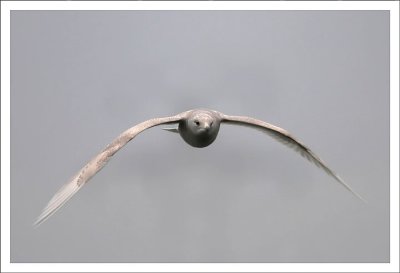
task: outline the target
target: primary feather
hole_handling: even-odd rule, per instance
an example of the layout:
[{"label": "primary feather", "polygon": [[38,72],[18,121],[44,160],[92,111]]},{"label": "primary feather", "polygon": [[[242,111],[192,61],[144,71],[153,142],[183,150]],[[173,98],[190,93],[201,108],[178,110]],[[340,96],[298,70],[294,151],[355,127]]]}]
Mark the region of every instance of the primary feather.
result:
[{"label": "primary feather", "polygon": [[96,156],[85,165],[75,176],[57,192],[44,209],[34,224],[39,225],[45,221],[59,209],[71,198],[98,172],[102,169],[117,151],[118,151],[137,135],[147,129],[158,125],[165,124],[178,123],[179,127],[167,128],[166,130],[179,133],[184,140],[190,145],[194,147],[202,148],[211,144],[217,136],[219,129],[221,123],[227,123],[255,128],[261,130],[280,142],[292,148],[331,176],[356,196],[362,200],[362,197],[355,192],[314,153],[306,146],[292,136],[285,130],[276,126],[263,121],[248,117],[240,116],[228,116],[216,111],[203,109],[205,110],[191,110],[169,117],[151,119],[141,123],[127,130],[120,135],[110,144]]},{"label": "primary feather", "polygon": [[127,130],[120,135],[101,152],[90,161],[67,183],[61,188],[49,202],[33,225],[37,226],[45,221],[59,209],[77,192],[98,172],[102,169],[115,153],[118,151],[137,135],[141,132],[149,128],[159,125],[177,122],[183,118],[185,113],[182,113],[175,116],[169,117],[152,119],[141,123]]},{"label": "primary feather", "polygon": [[357,197],[362,200],[366,201],[358,194],[336,174],[313,152],[306,146],[298,140],[292,136],[289,132],[281,128],[266,122],[256,119],[250,117],[240,116],[232,116],[224,115],[222,121],[227,123],[254,128],[262,131],[266,133],[272,137],[276,140],[289,147],[293,149],[318,167],[324,170],[327,174],[331,176],[341,184],[348,190]]}]

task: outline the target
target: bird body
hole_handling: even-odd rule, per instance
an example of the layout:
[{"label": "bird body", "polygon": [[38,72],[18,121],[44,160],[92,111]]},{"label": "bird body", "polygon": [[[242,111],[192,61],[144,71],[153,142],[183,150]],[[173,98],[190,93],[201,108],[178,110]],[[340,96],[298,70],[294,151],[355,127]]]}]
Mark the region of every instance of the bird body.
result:
[{"label": "bird body", "polygon": [[36,221],[34,225],[38,225],[46,220],[58,210],[84,185],[99,171],[103,168],[113,155],[141,132],[152,127],[164,124],[177,124],[178,128],[170,128],[164,129],[179,134],[187,144],[197,148],[203,148],[208,146],[213,143],[217,136],[220,128],[221,123],[237,125],[258,129],[264,132],[273,138],[297,151],[304,157],[315,164],[340,183],[356,196],[361,199],[363,198],[356,193],[337,175],[314,153],[307,147],[282,128],[254,118],[242,116],[232,116],[226,115],[217,111],[205,109],[194,109],[170,117],[156,118],[145,121],[125,131],[116,138],[110,144],[91,160],[67,183],[61,188],[49,202]]}]

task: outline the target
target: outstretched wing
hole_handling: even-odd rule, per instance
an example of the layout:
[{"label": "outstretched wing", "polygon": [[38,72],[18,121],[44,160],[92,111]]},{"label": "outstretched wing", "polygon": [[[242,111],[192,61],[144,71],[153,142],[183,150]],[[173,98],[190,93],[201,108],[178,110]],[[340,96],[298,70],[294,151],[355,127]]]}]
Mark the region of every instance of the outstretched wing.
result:
[{"label": "outstretched wing", "polygon": [[365,201],[362,197],[352,190],[350,186],[347,184],[325,164],[319,157],[306,146],[292,136],[285,130],[281,128],[260,120],[255,119],[250,117],[240,116],[233,116],[223,115],[222,122],[227,123],[250,127],[261,130],[280,142],[289,147],[300,153],[304,157],[315,164],[318,167],[322,169],[329,175],[336,179],[340,183],[347,189],[357,197],[362,200]]},{"label": "outstretched wing", "polygon": [[111,158],[118,151],[138,134],[147,129],[158,125],[174,123],[178,122],[185,117],[186,112],[174,116],[168,117],[151,119],[141,123],[125,131],[121,134],[101,152],[91,160],[67,183],[61,188],[49,202],[40,215],[34,224],[36,227],[46,220],[59,209],[80,189],[98,172],[102,169]]}]

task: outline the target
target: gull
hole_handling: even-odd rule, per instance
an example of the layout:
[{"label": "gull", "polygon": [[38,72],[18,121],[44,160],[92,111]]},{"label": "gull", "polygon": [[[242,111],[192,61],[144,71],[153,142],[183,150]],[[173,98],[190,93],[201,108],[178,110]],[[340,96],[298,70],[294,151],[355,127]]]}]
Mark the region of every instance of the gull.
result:
[{"label": "gull", "polygon": [[197,148],[203,148],[209,146],[217,137],[221,123],[237,125],[248,127],[260,130],[278,141],[291,148],[320,168],[342,185],[359,199],[364,199],[359,195],[324,163],[315,153],[285,130],[269,123],[251,117],[226,115],[218,111],[205,109],[193,109],[173,116],[150,119],[138,124],[123,132],[73,176],[71,180],[60,189],[49,202],[33,225],[37,226],[44,222],[58,210],[99,171],[103,168],[116,152],[117,152],[140,133],[149,128],[160,125],[169,124],[177,124],[178,126],[174,128],[162,128],[165,130],[179,134],[187,144]]}]

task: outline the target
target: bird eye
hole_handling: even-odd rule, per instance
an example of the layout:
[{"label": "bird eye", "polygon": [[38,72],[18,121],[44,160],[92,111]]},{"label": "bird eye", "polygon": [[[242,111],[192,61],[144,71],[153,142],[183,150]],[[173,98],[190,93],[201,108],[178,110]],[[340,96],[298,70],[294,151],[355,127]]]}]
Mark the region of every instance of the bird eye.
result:
[{"label": "bird eye", "polygon": [[197,120],[195,120],[194,122],[198,127],[200,124],[201,123]]}]

